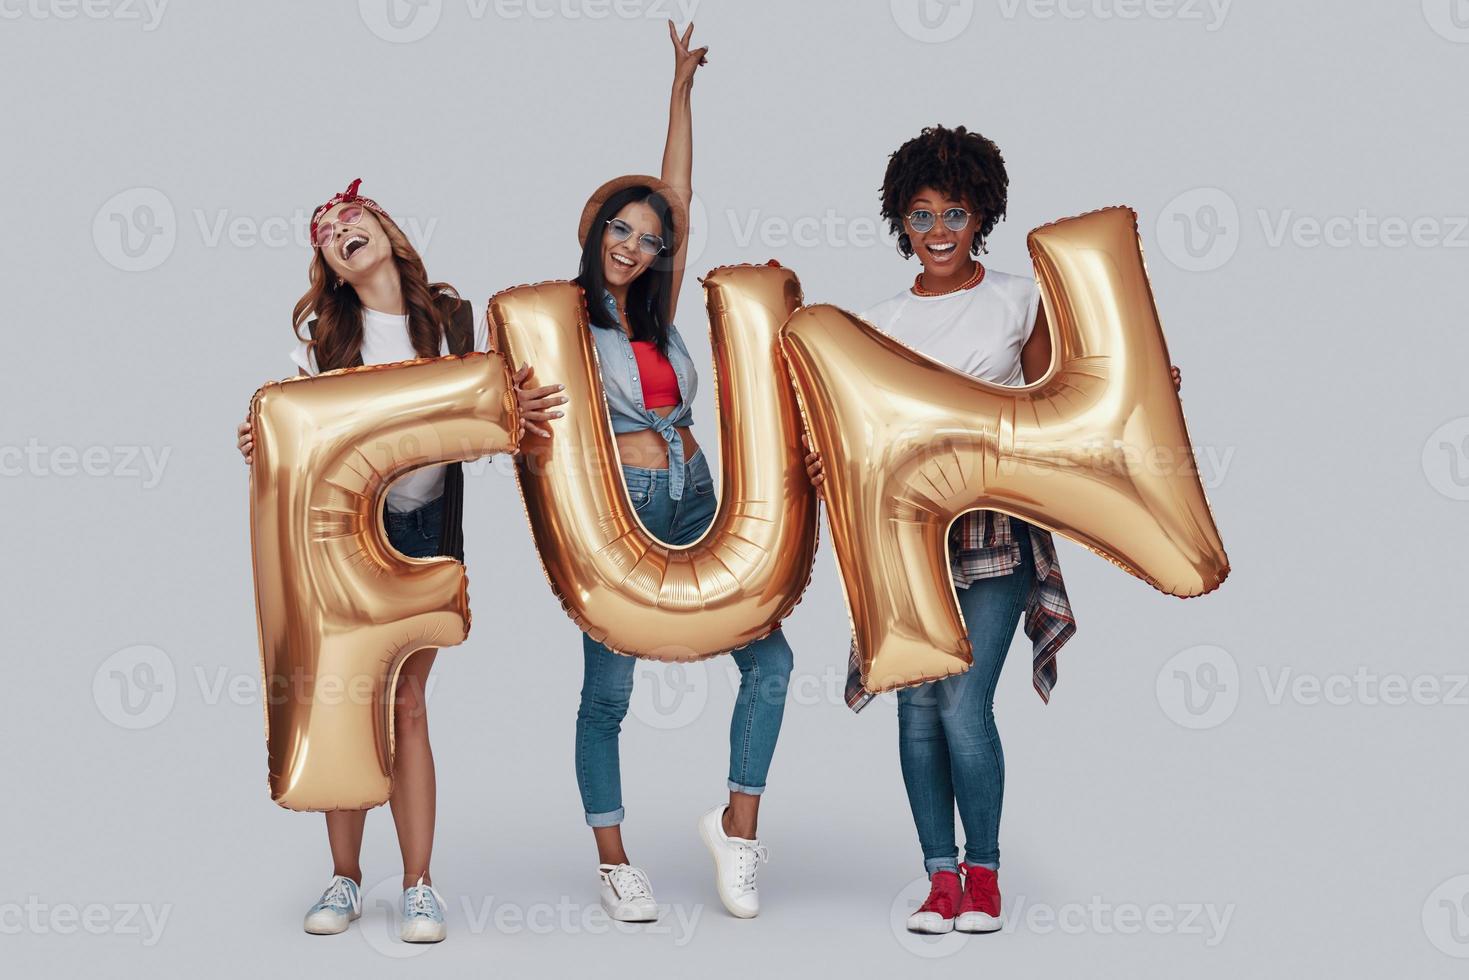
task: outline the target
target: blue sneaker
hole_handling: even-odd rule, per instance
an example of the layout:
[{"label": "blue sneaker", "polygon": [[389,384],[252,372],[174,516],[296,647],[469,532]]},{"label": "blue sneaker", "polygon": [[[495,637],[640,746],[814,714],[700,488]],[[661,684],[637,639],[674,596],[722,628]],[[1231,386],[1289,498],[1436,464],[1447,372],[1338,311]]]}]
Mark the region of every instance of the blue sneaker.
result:
[{"label": "blue sneaker", "polygon": [[404,942],[417,943],[434,943],[442,941],[446,934],[443,897],[420,876],[416,884],[404,891],[400,937]]},{"label": "blue sneaker", "polygon": [[327,935],[338,934],[346,930],[351,922],[361,916],[361,899],[359,886],[349,878],[338,875],[333,877],[319,900],[308,912],[304,921],[304,928],[307,933],[315,935]]}]

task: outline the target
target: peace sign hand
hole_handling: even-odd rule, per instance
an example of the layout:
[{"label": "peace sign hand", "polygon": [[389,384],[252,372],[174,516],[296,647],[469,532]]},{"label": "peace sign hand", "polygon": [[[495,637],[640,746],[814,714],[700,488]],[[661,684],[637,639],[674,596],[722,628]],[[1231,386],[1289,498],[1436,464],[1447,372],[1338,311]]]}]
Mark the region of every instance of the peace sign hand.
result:
[{"label": "peace sign hand", "polygon": [[706,55],[709,50],[707,46],[689,50],[689,42],[694,26],[691,21],[681,37],[677,32],[673,22],[669,19],[668,24],[670,37],[673,43],[675,52],[675,67],[674,86],[686,89],[691,88],[693,77],[698,67],[707,63]]}]

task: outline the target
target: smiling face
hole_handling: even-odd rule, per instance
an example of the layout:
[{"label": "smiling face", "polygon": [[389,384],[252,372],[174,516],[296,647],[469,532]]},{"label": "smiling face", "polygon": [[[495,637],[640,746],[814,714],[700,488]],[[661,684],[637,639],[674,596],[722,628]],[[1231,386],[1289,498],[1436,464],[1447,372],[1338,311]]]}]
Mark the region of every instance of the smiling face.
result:
[{"label": "smiling face", "polygon": [[[981,216],[972,213],[972,207],[964,201],[953,198],[931,187],[923,186],[907,204],[905,215],[921,209],[933,212],[936,217],[933,228],[923,233],[916,231],[905,216],[904,229],[909,236],[913,251],[919,258],[927,275],[934,279],[944,279],[966,268],[976,234],[981,225]],[[947,228],[942,220],[942,213],[952,207],[971,211],[967,224],[957,232]]]},{"label": "smiling face", "polygon": [[392,247],[387,234],[374,212],[351,201],[334,206],[318,219],[316,242],[330,270],[346,282],[354,284],[363,280],[383,262],[392,260]]},{"label": "smiling face", "polygon": [[613,218],[632,228],[632,233],[619,242],[610,222],[603,227],[601,252],[603,278],[608,288],[625,288],[645,272],[657,257],[642,250],[638,244],[642,236],[649,235],[665,238],[662,223],[650,205],[643,201],[627,203]]}]

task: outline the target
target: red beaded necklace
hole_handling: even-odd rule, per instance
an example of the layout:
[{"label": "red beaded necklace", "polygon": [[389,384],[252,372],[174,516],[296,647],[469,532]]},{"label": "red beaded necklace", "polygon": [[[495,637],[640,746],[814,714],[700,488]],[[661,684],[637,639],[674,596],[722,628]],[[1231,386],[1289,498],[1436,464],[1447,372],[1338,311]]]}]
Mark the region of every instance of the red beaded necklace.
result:
[{"label": "red beaded necklace", "polygon": [[985,268],[982,263],[976,262],[976,268],[973,274],[964,282],[957,286],[947,290],[933,291],[926,289],[922,284],[923,273],[921,272],[916,276],[912,291],[917,296],[940,296],[969,289],[979,284],[985,277]]}]

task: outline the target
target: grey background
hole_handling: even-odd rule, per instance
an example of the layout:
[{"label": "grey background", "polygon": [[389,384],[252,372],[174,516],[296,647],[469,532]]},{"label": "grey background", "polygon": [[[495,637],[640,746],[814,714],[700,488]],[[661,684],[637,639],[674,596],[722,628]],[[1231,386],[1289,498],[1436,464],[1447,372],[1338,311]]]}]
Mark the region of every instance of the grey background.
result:
[{"label": "grey background", "polygon": [[[1206,484],[1235,571],[1219,593],[1189,603],[1159,595],[1068,541],[1059,544],[1081,631],[1064,652],[1052,705],[1032,694],[1023,642],[1005,667],[997,707],[1009,763],[1001,879],[1012,929],[996,937],[918,940],[893,927],[917,899],[921,864],[898,769],[891,703],[854,718],[839,702],[847,617],[829,552],[789,627],[798,673],[765,804],[761,918],[738,923],[720,910],[694,820],[724,795],[732,664],[641,672],[623,749],[629,848],[671,910],[659,927],[612,931],[596,909],[595,857],[570,768],[580,640],[543,583],[508,468],[486,461],[470,478],[466,533],[476,628],[465,646],[440,654],[430,704],[440,786],[435,879],[451,905],[449,941],[427,950],[388,939],[400,859],[386,811],[368,819],[368,914],[347,936],[305,937],[299,919],[330,873],[321,817],[280,811],[267,795],[246,520],[246,478],[231,431],[258,383],[290,374],[288,311],[306,284],[305,215],[353,177],[418,235],[431,275],[455,283],[480,311],[495,289],[574,273],[573,227],[587,193],[609,175],[658,168],[671,63],[662,3],[583,0],[206,4],[33,0],[0,5],[0,68],[5,83],[3,411],[0,415],[7,647],[1,728],[7,804],[0,812],[0,964],[8,975],[219,976],[388,973],[405,952],[423,976],[788,975],[799,973],[1194,976],[1450,976],[1469,954],[1469,856],[1464,845],[1466,672],[1459,629],[1469,477],[1464,311],[1469,3],[1066,1],[697,2],[695,41],[713,46],[695,89],[697,238],[680,320],[710,378],[697,274],[719,264],[777,258],[800,274],[809,299],[861,309],[907,285],[913,274],[876,225],[877,191],[887,154],[926,123],[966,123],[1000,142],[1012,173],[1011,213],[992,238],[992,266],[1025,271],[1024,231],[1056,217],[1123,202],[1140,211],[1151,274]],[[711,448],[716,430],[707,382],[695,415]],[[127,457],[145,449],[163,462],[160,478]]]}]

